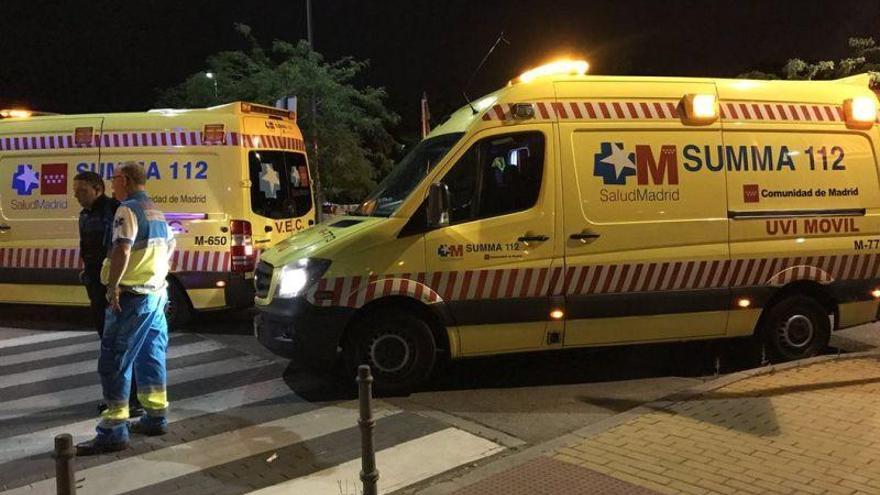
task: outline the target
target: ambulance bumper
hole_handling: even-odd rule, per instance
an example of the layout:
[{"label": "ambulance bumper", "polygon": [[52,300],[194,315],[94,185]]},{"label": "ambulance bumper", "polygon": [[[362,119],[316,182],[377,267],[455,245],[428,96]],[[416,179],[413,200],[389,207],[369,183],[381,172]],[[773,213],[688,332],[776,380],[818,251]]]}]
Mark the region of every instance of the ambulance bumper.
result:
[{"label": "ambulance bumper", "polygon": [[330,368],[336,363],[339,352],[339,345],[345,328],[354,313],[354,309],[338,307],[327,308],[314,306],[301,297],[290,300],[276,300],[267,306],[258,307],[259,313],[254,320],[254,333],[260,343],[275,354],[307,365],[326,369]]}]

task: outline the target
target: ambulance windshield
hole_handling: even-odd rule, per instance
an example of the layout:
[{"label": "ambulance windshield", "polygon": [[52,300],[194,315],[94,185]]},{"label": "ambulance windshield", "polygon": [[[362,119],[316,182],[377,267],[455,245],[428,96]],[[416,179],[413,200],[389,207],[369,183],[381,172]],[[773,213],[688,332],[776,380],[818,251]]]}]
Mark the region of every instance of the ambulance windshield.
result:
[{"label": "ambulance windshield", "polygon": [[251,186],[251,206],[254,213],[273,219],[282,219],[299,217],[309,212],[312,207],[312,197],[308,170],[305,155],[301,153],[266,150],[249,152],[249,166]]},{"label": "ambulance windshield", "polygon": [[366,199],[354,213],[354,215],[388,217],[394,213],[411,192],[465,133],[451,133],[423,140],[398,163],[389,174]]}]

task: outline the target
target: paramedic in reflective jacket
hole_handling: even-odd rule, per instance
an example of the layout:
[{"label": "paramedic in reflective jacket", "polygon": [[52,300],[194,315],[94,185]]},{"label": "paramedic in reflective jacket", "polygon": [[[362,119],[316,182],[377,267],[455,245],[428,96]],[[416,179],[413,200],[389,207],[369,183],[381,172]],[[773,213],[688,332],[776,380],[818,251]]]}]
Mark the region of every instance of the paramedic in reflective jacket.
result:
[{"label": "paramedic in reflective jacket", "polygon": [[[121,201],[113,220],[110,252],[103,264],[100,278],[106,286],[107,307],[98,368],[107,409],[103,413],[94,439],[77,445],[77,455],[89,455],[122,450],[129,446],[129,432],[150,435],[161,435],[168,431],[167,421],[166,370],[165,362],[168,339],[164,308],[167,301],[166,281],[174,240],[163,213],[157,209],[145,192],[146,178],[142,165],[135,162],[127,162],[117,169],[112,181],[114,196]],[[138,398],[145,411],[140,420],[129,424],[129,392],[133,373],[137,382]]]},{"label": "paramedic in reflective jacket", "polygon": [[[120,201],[105,195],[104,182],[99,174],[85,170],[74,177],[74,194],[82,209],[79,216],[80,253],[84,268],[80,275],[80,280],[86,287],[95,326],[99,337],[103,335],[107,303],[106,296],[106,287],[100,282],[100,273],[103,262],[110,248],[113,219]],[[132,380],[132,388],[130,394],[130,413],[132,417],[141,415],[143,410],[137,400],[135,380]],[[98,408],[100,413],[107,407],[103,401]]]}]

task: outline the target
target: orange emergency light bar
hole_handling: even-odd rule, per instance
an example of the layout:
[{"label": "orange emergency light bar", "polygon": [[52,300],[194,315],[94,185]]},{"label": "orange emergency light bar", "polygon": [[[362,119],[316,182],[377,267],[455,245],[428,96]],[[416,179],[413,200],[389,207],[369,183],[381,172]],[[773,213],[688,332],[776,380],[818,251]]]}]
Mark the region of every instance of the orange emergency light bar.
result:
[{"label": "orange emergency light bar", "polygon": [[527,83],[541,77],[557,75],[582,75],[586,74],[589,68],[589,64],[585,61],[579,60],[562,59],[528,70],[510,82],[510,84]]},{"label": "orange emergency light bar", "polygon": [[32,116],[33,112],[29,110],[21,109],[2,109],[0,112],[0,118],[27,118]]},{"label": "orange emergency light bar", "polygon": [[296,118],[296,112],[267,106],[244,102],[241,102],[241,109],[242,113],[256,113],[295,120]]}]

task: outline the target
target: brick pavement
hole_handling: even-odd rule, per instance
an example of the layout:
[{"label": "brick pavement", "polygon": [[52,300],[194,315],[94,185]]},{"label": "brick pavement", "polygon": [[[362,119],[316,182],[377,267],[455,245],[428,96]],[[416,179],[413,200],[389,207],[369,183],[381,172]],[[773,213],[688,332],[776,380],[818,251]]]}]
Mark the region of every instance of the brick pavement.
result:
[{"label": "brick pavement", "polygon": [[[531,462],[497,473],[461,490],[457,494],[493,494],[544,493],[533,486],[554,486],[552,493],[590,493],[735,494],[880,494],[880,355],[855,358],[828,359],[751,376],[699,395],[650,404],[628,419],[599,432],[587,430],[580,438]],[[579,475],[571,473],[573,466],[582,469]],[[532,482],[513,482],[531,478]]]}]

